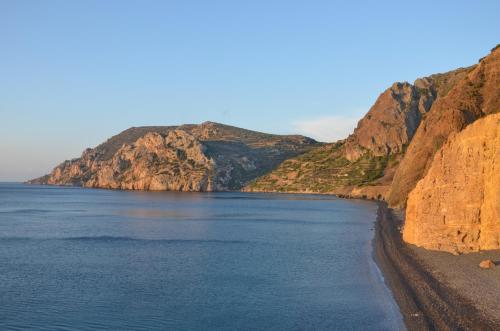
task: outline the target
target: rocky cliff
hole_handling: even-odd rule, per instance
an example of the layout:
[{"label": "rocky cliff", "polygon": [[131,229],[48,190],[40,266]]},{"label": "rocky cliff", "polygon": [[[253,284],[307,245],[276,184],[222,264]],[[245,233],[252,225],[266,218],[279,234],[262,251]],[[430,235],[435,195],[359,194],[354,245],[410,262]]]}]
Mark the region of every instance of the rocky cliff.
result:
[{"label": "rocky cliff", "polygon": [[480,60],[479,64],[467,70],[465,76],[457,81],[448,93],[436,100],[418,128],[399,167],[396,172],[388,197],[388,201],[392,207],[404,207],[409,194],[416,184],[426,173],[432,161],[433,156],[440,148],[446,139],[452,134],[463,130],[466,126],[485,115],[500,112],[500,48],[497,47],[487,56]]},{"label": "rocky cliff", "polygon": [[471,68],[462,68],[446,73],[438,74],[416,80],[414,84],[406,83],[395,83],[380,95],[368,112],[359,122],[353,133],[344,140],[316,148],[303,155],[287,160],[275,170],[255,180],[245,187],[246,191],[327,193],[331,193],[348,196],[383,199],[389,190],[397,167],[422,120],[437,99],[447,94],[450,89],[467,74]]},{"label": "rocky cliff", "polygon": [[481,118],[458,133],[451,134],[447,141],[435,155],[426,175],[409,195],[403,237],[406,242],[430,249],[442,250],[456,253],[492,249],[500,249],[500,113]]},{"label": "rocky cliff", "polygon": [[345,155],[347,159],[353,161],[361,157],[368,151],[375,156],[384,156],[402,153],[407,145],[411,140],[420,122],[422,117],[430,108],[437,94],[432,82],[432,80],[418,80],[419,87],[406,82],[402,83],[395,83],[380,95],[374,104],[368,112],[359,122],[353,134],[348,137],[345,146]]},{"label": "rocky cliff", "polygon": [[49,175],[30,181],[32,183],[59,185],[71,185],[100,188],[146,190],[209,191],[220,190],[237,190],[249,181],[269,171],[286,159],[309,150],[319,144],[313,140],[302,136],[283,136],[266,134],[210,122],[199,125],[185,125],[177,127],[149,127],[131,128],[111,138],[106,142],[93,149],[86,149],[80,158],[64,162],[55,168]]}]

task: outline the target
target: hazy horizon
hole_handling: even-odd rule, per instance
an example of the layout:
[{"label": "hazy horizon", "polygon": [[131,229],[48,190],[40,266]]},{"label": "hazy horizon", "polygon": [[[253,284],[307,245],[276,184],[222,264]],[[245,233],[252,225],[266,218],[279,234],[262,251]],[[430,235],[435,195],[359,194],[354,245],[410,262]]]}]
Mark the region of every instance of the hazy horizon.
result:
[{"label": "hazy horizon", "polygon": [[165,2],[100,1],[68,2],[0,1],[0,37],[3,47],[0,57],[0,112],[2,116],[0,139],[0,181],[20,181],[46,174],[61,161],[79,156],[84,148],[93,147],[130,126],[157,125],[173,125],[213,121],[253,130],[279,134],[303,134],[321,141],[332,141],[346,137],[380,94],[395,81],[413,82],[416,78],[474,64],[498,43],[500,2],[484,1],[479,5],[466,1],[420,1],[417,5],[391,1],[377,3],[322,1],[289,3],[284,1],[241,3],[227,1],[203,2],[199,1]]}]

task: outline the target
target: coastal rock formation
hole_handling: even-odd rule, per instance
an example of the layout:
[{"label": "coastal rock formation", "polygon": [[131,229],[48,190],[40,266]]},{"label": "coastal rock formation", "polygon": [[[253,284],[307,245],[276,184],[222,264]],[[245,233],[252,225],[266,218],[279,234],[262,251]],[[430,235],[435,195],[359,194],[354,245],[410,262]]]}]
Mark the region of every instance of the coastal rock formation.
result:
[{"label": "coastal rock formation", "polygon": [[384,199],[389,192],[394,175],[404,154],[422,120],[437,99],[445,96],[472,68],[462,68],[452,71],[418,79],[412,84],[406,83],[395,83],[380,95],[367,114],[359,122],[353,133],[345,140],[315,148],[307,153],[285,161],[277,169],[251,182],[244,189],[248,191],[320,193],[330,193],[348,197],[358,197],[374,199]]},{"label": "coastal rock formation", "polygon": [[404,207],[409,193],[426,173],[432,161],[433,156],[451,134],[459,132],[480,117],[500,111],[500,48],[496,47],[489,55],[480,60],[479,64],[467,70],[465,77],[459,79],[446,95],[436,100],[418,128],[395,175],[388,197],[389,204],[394,207]]},{"label": "coastal rock formation", "polygon": [[409,195],[403,237],[406,242],[429,249],[442,250],[450,252],[467,252],[500,248],[500,114],[493,114],[478,120],[457,134],[452,134],[448,140],[436,154],[426,175]]},{"label": "coastal rock formation", "polygon": [[235,190],[241,188],[244,184],[270,170],[288,158],[307,151],[319,144],[313,140],[302,136],[283,136],[266,134],[210,122],[199,125],[185,125],[177,127],[149,127],[131,128],[111,138],[106,142],[93,149],[86,149],[80,158],[64,162],[55,168],[50,174],[29,182],[34,183],[57,185],[70,185],[100,188],[140,190],[209,191],[222,190]]},{"label": "coastal rock formation", "polygon": [[363,156],[366,151],[370,151],[375,156],[386,156],[390,154],[395,154],[402,153],[407,144],[410,142],[418,126],[422,117],[430,108],[435,98],[436,93],[431,80],[419,80],[419,87],[410,84],[406,82],[402,83],[395,83],[388,89],[381,94],[369,111],[359,122],[353,134],[347,139],[345,147],[345,155],[348,160],[353,161]]},{"label": "coastal rock formation", "polygon": [[165,137],[157,133],[151,132],[140,138],[134,143],[124,145],[115,153],[111,159],[100,163],[92,170],[88,179],[82,183],[82,186],[117,189],[154,190],[203,191],[213,191],[214,179],[210,174],[214,172],[214,162],[204,154],[205,147],[191,135],[181,130],[171,130]]}]

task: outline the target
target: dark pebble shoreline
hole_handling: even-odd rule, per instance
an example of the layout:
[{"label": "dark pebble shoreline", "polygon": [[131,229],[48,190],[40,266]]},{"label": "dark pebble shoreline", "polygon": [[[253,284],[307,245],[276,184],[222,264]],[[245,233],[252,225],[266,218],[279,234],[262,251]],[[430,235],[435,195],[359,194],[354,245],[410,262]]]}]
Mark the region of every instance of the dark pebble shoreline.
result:
[{"label": "dark pebble shoreline", "polygon": [[402,240],[400,230],[402,223],[385,202],[379,202],[379,205],[375,227],[374,250],[375,259],[384,276],[386,282],[398,304],[406,326],[408,330],[500,330],[500,325],[488,318],[470,301],[435,278],[419,261],[415,254]]}]

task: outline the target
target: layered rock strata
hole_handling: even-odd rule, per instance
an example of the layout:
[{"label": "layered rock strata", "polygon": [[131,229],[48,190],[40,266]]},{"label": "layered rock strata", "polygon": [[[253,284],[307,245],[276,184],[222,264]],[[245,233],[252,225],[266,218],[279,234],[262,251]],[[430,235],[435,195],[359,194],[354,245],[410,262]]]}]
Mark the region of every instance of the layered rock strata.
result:
[{"label": "layered rock strata", "polygon": [[436,154],[426,175],[409,195],[403,237],[406,242],[429,249],[442,250],[454,253],[459,253],[500,248],[500,114],[493,114],[478,120],[457,134],[453,134]]}]

